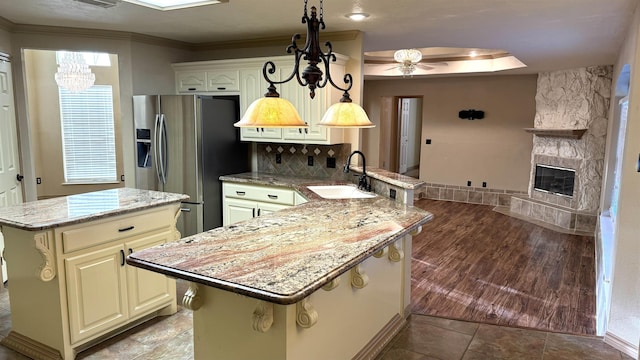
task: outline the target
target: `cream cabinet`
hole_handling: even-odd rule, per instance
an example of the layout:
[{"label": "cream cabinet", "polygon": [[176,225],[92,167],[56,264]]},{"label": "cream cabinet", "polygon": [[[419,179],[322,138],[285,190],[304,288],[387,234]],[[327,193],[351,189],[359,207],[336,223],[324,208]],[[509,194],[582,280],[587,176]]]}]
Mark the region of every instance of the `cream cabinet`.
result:
[{"label": "cream cabinet", "polygon": [[[178,93],[192,92],[207,93],[221,92],[231,94],[240,94],[240,114],[244,114],[251,103],[264,95],[267,91],[268,83],[264,80],[262,71],[265,61],[272,61],[276,66],[276,73],[269,76],[276,81],[286,77],[292,72],[294,65],[293,56],[272,57],[207,61],[173,64],[176,75],[176,89]],[[314,100],[309,97],[309,88],[300,86],[294,78],[287,83],[275,86],[281,97],[291,101],[298,111],[302,119],[308,124],[309,128],[303,129],[293,128],[289,129],[271,128],[241,128],[241,139],[245,141],[320,144],[334,144],[346,142],[348,129],[325,128],[318,125],[327,109],[334,103],[338,102],[342,96],[342,92],[334,88],[329,84],[323,88],[317,89]],[[208,83],[212,73],[223,74],[237,73],[237,92],[228,87],[215,88],[214,84]],[[337,61],[330,65],[332,79],[339,85],[343,86],[343,79],[348,58],[337,54]],[[189,85],[196,82],[194,73],[204,77],[204,89]],[[191,81],[184,81],[185,76],[190,76]],[[219,78],[226,79],[225,75]]]},{"label": "cream cabinet", "polygon": [[172,314],[177,311],[175,281],[163,275],[127,265],[126,256],[136,251],[176,240],[179,236],[174,225],[180,210],[177,203],[82,223],[37,231],[31,231],[3,226],[9,272],[12,276],[10,296],[12,323],[12,332],[1,342],[34,358],[54,358],[73,359],[76,353],[93,344],[98,340],[118,333],[151,316]]},{"label": "cream cabinet", "polygon": [[284,209],[296,205],[296,198],[297,193],[291,189],[254,185],[224,182],[223,187],[224,198],[223,201],[223,225],[227,225],[246,220]]}]

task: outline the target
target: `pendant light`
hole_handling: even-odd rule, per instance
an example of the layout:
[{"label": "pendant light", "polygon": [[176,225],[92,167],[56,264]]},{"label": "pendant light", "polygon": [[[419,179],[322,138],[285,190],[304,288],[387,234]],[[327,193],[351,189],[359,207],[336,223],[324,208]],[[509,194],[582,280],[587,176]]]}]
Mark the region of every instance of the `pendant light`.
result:
[{"label": "pendant light", "polygon": [[[280,98],[275,86],[285,83],[295,78],[300,86],[308,87],[310,91],[310,96],[313,100],[316,88],[323,88],[328,84],[345,93],[339,103],[332,105],[319,123],[320,126],[333,127],[374,127],[362,107],[352,102],[348,92],[353,87],[353,80],[351,74],[346,74],[343,80],[345,84],[344,88],[336,85],[330,74],[330,62],[335,62],[336,58],[330,42],[324,42],[328,50],[325,54],[320,48],[319,31],[326,28],[323,19],[323,0],[320,0],[320,12],[319,17],[315,6],[311,6],[310,17],[307,11],[308,0],[304,0],[302,23],[307,25],[306,42],[304,48],[300,49],[295,41],[301,38],[300,34],[294,34],[291,44],[287,48],[288,54],[293,52],[295,59],[294,69],[291,74],[282,81],[271,80],[268,75],[276,73],[276,65],[271,61],[267,61],[263,67],[263,77],[269,84],[268,91],[263,98],[258,99],[251,104],[240,121],[233,125],[237,127],[289,127],[304,128],[309,126],[300,117],[296,109],[288,100]],[[306,60],[307,64],[301,71],[300,66],[301,59]]]}]

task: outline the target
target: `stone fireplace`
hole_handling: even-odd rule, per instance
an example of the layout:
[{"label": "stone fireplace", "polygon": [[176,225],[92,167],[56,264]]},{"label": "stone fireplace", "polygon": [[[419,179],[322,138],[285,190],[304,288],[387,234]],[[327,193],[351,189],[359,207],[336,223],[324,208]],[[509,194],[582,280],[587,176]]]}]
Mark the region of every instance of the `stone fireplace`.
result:
[{"label": "stone fireplace", "polygon": [[[594,232],[600,201],[607,125],[612,77],[612,66],[594,66],[585,68],[544,73],[539,73],[536,100],[536,114],[533,128],[525,130],[534,134],[528,195],[517,195],[512,197],[510,208],[511,212],[524,218],[543,222],[569,231],[582,232]],[[549,170],[544,181],[553,182],[553,191],[536,186],[536,172],[542,177],[541,168],[561,170],[558,171]],[[573,177],[570,191],[568,182],[560,185],[560,181],[568,181],[572,171]],[[558,186],[562,186],[562,191],[555,191]]]}]

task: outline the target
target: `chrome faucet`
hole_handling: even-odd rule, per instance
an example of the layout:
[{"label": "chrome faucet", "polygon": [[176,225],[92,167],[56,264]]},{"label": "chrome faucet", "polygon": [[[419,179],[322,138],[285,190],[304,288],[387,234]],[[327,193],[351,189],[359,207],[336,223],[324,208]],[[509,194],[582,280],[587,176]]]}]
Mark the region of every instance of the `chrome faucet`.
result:
[{"label": "chrome faucet", "polygon": [[358,184],[358,188],[370,192],[371,190],[371,184],[367,181],[366,166],[366,162],[365,155],[361,151],[355,150],[350,154],[344,167],[344,173],[349,173],[350,169],[350,165],[351,159],[354,154],[359,154],[362,158],[362,164],[363,172],[359,179]]}]

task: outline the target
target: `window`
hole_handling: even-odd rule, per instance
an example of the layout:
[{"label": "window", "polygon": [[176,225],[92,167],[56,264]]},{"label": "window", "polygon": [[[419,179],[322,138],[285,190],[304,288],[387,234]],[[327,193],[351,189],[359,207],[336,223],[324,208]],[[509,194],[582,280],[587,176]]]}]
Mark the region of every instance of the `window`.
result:
[{"label": "window", "polygon": [[63,157],[65,182],[74,184],[85,183],[117,182],[115,138],[113,106],[112,85],[95,85],[85,91],[78,93],[74,93],[59,87],[59,93],[61,114]]},{"label": "window", "polygon": [[[110,58],[108,53],[84,52],[77,52],[81,54],[86,64],[90,66],[106,67],[110,67],[111,63]],[[67,51],[56,51],[56,61],[58,65],[59,65],[64,56]]]}]

